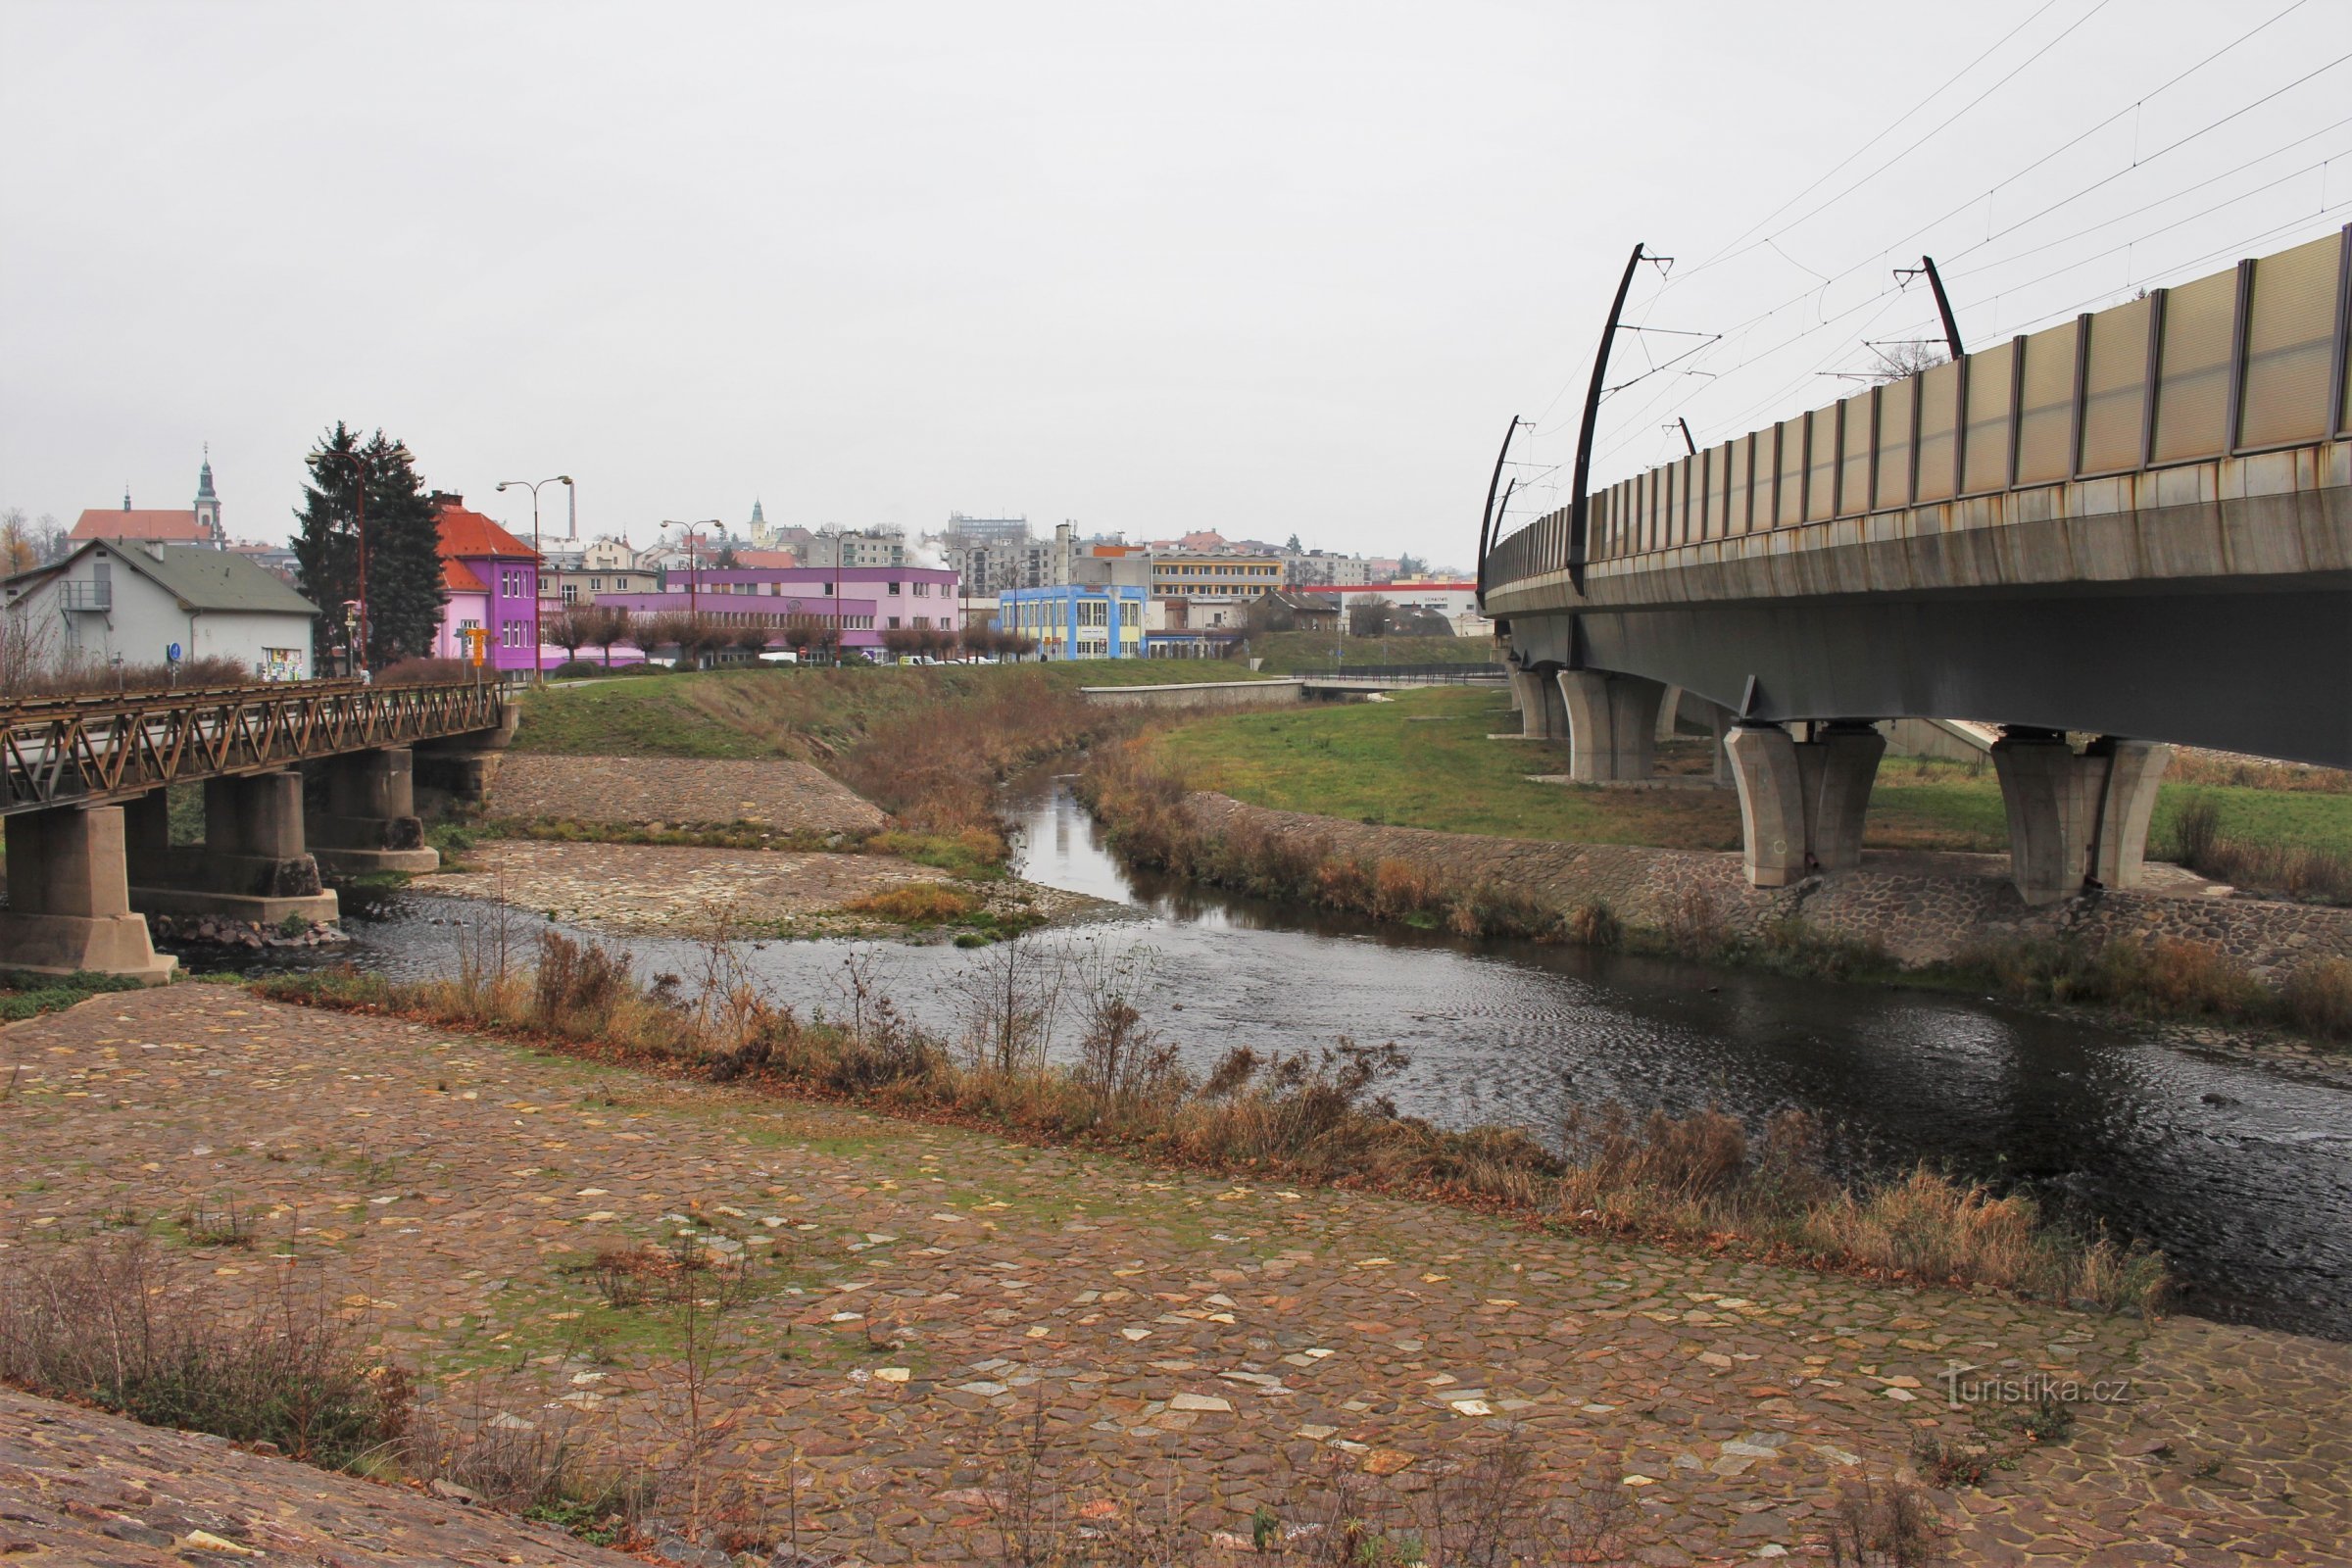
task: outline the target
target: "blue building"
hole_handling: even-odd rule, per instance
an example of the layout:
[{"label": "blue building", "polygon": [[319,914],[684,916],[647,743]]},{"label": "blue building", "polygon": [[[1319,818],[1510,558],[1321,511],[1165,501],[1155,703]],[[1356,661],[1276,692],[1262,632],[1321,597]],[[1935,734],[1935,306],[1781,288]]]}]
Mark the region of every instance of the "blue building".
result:
[{"label": "blue building", "polygon": [[1061,586],[1006,589],[1000,594],[998,628],[1036,639],[1040,656],[1052,660],[1144,658],[1144,623],[1149,591],[1139,586],[1098,585]]}]

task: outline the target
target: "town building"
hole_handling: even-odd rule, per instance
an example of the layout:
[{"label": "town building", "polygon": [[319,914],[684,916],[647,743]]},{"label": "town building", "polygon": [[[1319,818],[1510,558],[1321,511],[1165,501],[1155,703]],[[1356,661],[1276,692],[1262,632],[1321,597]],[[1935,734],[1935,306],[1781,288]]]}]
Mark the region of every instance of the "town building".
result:
[{"label": "town building", "polygon": [[127,539],[177,545],[191,545],[218,549],[227,546],[227,537],[221,523],[220,500],[216,492],[208,446],[201,467],[197,492],[190,510],[134,510],[127,487],[120,509],[90,509],[83,511],[68,538],[74,543],[99,539]]},{"label": "town building", "polygon": [[1072,584],[1009,590],[999,596],[998,624],[1003,629],[1036,640],[1039,657],[1049,660],[1144,658],[1148,591],[1140,586]]},{"label": "town building", "polygon": [[907,553],[903,529],[822,531],[811,538],[804,561],[810,567],[857,569],[900,567],[907,564]]},{"label": "town building", "polygon": [[447,600],[435,641],[435,654],[450,658],[470,657],[467,633],[479,629],[488,633],[484,666],[501,672],[541,668],[538,593],[539,556],[531,547],[485,515],[465,508],[462,496],[436,492],[433,499]]},{"label": "town building", "polygon": [[29,654],[28,663],[67,665],[156,664],[178,661],[226,660],[267,680],[308,679],[318,608],[263,566],[233,551],[173,547],[155,540],[84,539],[60,562],[10,577],[0,587],[0,612],[11,617],[10,642]]},{"label": "town building", "polygon": [[1367,587],[1373,580],[1373,564],[1361,557],[1317,550],[1307,551],[1285,551],[1282,557],[1285,585],[1291,587]]},{"label": "town building", "polygon": [[658,591],[600,593],[593,602],[638,613],[691,612],[718,616],[721,624],[778,627],[773,643],[782,643],[781,629],[800,617],[841,627],[845,646],[856,649],[880,648],[882,632],[900,628],[956,630],[963,624],[959,581],[954,570],[911,566],[792,567],[740,566],[667,570]]},{"label": "town building", "polygon": [[1246,606],[1244,616],[1246,623],[1255,630],[1275,632],[1298,631],[1317,632],[1337,632],[1341,622],[1341,612],[1336,596],[1269,590]]},{"label": "town building", "polygon": [[1152,591],[1157,597],[1237,604],[1283,585],[1283,564],[1278,558],[1230,556],[1193,551],[1153,553],[1151,558]]}]

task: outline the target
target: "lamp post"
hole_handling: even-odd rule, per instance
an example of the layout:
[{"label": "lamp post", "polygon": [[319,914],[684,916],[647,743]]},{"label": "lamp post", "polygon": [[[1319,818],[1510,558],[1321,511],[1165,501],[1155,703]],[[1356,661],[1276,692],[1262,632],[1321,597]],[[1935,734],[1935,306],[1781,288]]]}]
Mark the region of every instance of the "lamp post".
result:
[{"label": "lamp post", "polygon": [[689,615],[697,613],[697,577],[698,556],[695,530],[724,526],[719,519],[707,519],[697,522],[664,519],[659,526],[663,529],[675,527],[681,530],[681,541],[687,553]]},{"label": "lamp post", "polygon": [[501,481],[496,486],[498,493],[514,487],[527,488],[531,492],[533,512],[533,529],[532,546],[534,558],[531,591],[531,630],[532,679],[535,685],[541,678],[540,584],[538,575],[542,569],[540,532],[539,488],[546,483],[561,482],[570,488],[574,483],[568,474],[562,474],[537,481]]}]

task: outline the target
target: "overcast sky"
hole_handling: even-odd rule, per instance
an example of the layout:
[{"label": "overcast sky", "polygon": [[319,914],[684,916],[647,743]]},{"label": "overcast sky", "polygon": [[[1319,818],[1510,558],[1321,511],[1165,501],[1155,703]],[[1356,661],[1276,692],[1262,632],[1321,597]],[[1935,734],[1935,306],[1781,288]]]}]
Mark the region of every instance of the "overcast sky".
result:
[{"label": "overcast sky", "polygon": [[1610,398],[1595,484],[1680,450],[1662,426],[1687,415],[1703,444],[1839,395],[1872,341],[1924,335],[1934,310],[1888,271],[1930,248],[1948,271],[1967,338],[1984,341],[2326,232],[2352,216],[2352,1],[1984,0],[1979,4],[141,4],[108,0],[0,0],[0,504],[71,519],[90,505],[186,506],[207,440],[232,533],[283,539],[310,443],[337,417],[407,439],[429,481],[526,530],[530,509],[493,484],[567,471],[579,480],[582,530],[649,537],[660,518],[769,519],[936,528],[952,509],[1154,537],[1194,528],[1467,563],[1495,445],[1513,413],[1540,418],[1523,446],[1532,511],[1556,502],[1595,336],[1632,243],[1677,259],[1638,278],[1629,318],[1662,330],[1620,339],[1612,382],[1693,347],[1703,352]]}]

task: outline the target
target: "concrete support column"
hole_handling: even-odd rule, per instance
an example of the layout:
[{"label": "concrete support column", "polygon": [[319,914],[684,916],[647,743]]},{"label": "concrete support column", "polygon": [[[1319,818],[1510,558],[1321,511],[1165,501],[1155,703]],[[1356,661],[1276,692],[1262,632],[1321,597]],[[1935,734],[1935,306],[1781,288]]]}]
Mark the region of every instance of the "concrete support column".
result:
[{"label": "concrete support column", "polygon": [[2011,728],[1989,749],[2002,791],[2011,848],[2012,879],[2028,906],[2054,904],[2080,891],[2090,871],[2089,853],[2096,834],[2109,759],[2076,755],[2060,733]]},{"label": "concrete support column", "polygon": [[[206,847],[208,858],[246,858],[282,863],[309,859],[304,834],[303,786],[299,773],[281,772],[214,778],[205,782]],[[300,869],[289,873],[274,871],[266,874],[275,878],[290,874],[300,880]],[[310,866],[311,891],[316,891],[316,865]]]},{"label": "concrete support column", "polygon": [[1563,695],[1555,679],[1550,676],[1540,676],[1537,683],[1537,692],[1540,698],[1544,714],[1544,730],[1547,739],[1566,740],[1572,737],[1571,719]]},{"label": "concrete support column", "polygon": [[1780,724],[1740,724],[1731,728],[1724,749],[1740,801],[1745,872],[1752,887],[1785,887],[1809,875],[1834,873],[1859,865],[1868,801],[1885,741],[1868,724],[1842,722],[1825,726],[1814,739],[1800,744]]},{"label": "concrete support column", "polygon": [[1556,689],[1548,677],[1530,671],[1513,670],[1508,677],[1522,720],[1522,736],[1528,739],[1559,739],[1566,734],[1564,717],[1557,716],[1559,706]]},{"label": "concrete support column", "polygon": [[1655,742],[1660,708],[1668,689],[1658,682],[1636,676],[1590,670],[1560,671],[1556,684],[1566,710],[1571,751],[1570,778],[1583,784],[1645,780],[1654,773]]},{"label": "concrete support column", "polygon": [[341,874],[389,871],[415,874],[438,869],[438,853],[424,846],[422,826],[416,809],[413,754],[408,748],[384,748],[333,757],[324,763],[324,808],[310,823],[315,854],[323,865]]},{"label": "concrete support column", "polygon": [[1826,874],[1852,868],[1860,864],[1865,817],[1877,768],[1886,749],[1885,739],[1868,723],[1837,722],[1818,728],[1813,740],[1796,748],[1805,783],[1806,816],[1813,869]]},{"label": "concrete support column", "polygon": [[2109,758],[2092,858],[2091,876],[2102,888],[2134,888],[2142,883],[2146,840],[2160,782],[2174,752],[2171,746],[2160,743],[2102,737],[2091,749]]},{"label": "concrete support column", "polygon": [[155,985],[169,980],[177,960],[154,954],[144,918],[130,911],[126,872],[124,813],[120,807],[55,808],[11,816],[6,829],[6,859],[10,907],[0,913],[0,958],[8,967],[45,973],[87,971],[133,976]]},{"label": "concrete support column", "polygon": [[127,863],[144,868],[165,864],[172,851],[167,791],[159,789],[123,803]]},{"label": "concrete support column", "polygon": [[285,771],[211,778],[204,783],[206,830],[202,845],[170,846],[164,792],[155,792],[135,806],[137,843],[131,900],[139,910],[156,914],[212,916],[262,925],[276,925],[293,916],[310,921],[333,921],[340,914],[336,895],[323,889],[318,867],[306,844],[301,774]]}]

